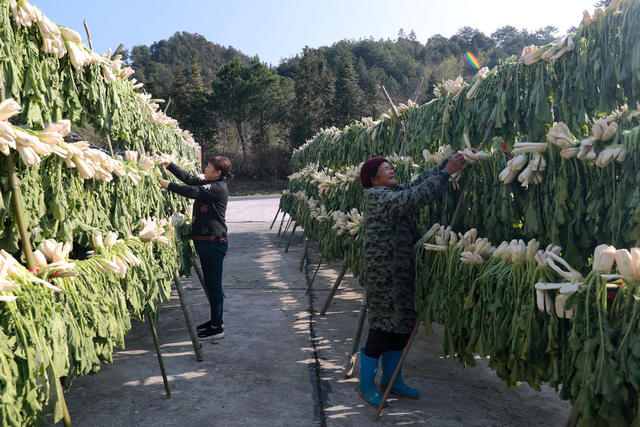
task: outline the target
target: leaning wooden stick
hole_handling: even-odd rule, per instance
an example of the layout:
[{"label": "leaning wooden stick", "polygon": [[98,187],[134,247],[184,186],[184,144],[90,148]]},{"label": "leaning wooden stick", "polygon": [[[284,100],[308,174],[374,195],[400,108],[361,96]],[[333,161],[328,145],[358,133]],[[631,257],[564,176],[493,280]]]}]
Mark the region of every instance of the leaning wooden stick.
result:
[{"label": "leaning wooden stick", "polygon": [[393,114],[396,118],[398,121],[400,125],[400,132],[399,132],[395,142],[394,149],[397,151],[400,140],[405,132],[404,124],[396,108],[385,87],[383,85],[382,87],[383,91],[386,97],[388,102],[390,103]]},{"label": "leaning wooden stick", "polygon": [[310,238],[306,238],[306,240],[303,253],[299,264],[299,271],[302,272],[304,265],[304,264],[311,240]]},{"label": "leaning wooden stick", "polygon": [[278,207],[278,209],[276,213],[269,229],[270,230],[272,229],[280,212],[280,207]]},{"label": "leaning wooden stick", "polygon": [[361,339],[361,336],[367,311],[366,294],[363,294],[363,296],[357,322],[356,332],[353,339],[351,351],[347,356],[347,362],[345,370],[345,377],[349,378],[352,376]]},{"label": "leaning wooden stick", "polygon": [[320,260],[318,264],[313,277],[308,286],[306,290],[305,295],[308,295],[312,287],[313,282],[314,282],[318,272],[323,260],[323,255],[321,254]]},{"label": "leaning wooden stick", "polygon": [[196,361],[203,361],[202,346],[197,336],[197,333],[193,323],[192,317],[189,308],[186,304],[184,297],[184,292],[179,274],[176,272],[174,275],[174,279],[179,297],[180,303],[183,313],[185,320],[186,325],[193,345],[196,356]]},{"label": "leaning wooden stick", "polygon": [[282,240],[288,231],[290,226],[291,226],[292,222],[296,222],[290,217],[281,236],[280,235],[279,246],[282,241]]},{"label": "leaning wooden stick", "polygon": [[297,222],[294,227],[287,245],[284,252],[287,253],[288,253],[289,248],[292,241],[294,237],[296,229],[297,229],[298,225]]},{"label": "leaning wooden stick", "polygon": [[156,353],[162,376],[165,390],[166,399],[169,399],[171,396],[167,377],[164,365],[162,356],[160,350],[157,332],[154,321],[151,316],[147,313],[147,318],[151,329]]},{"label": "leaning wooden stick", "polygon": [[343,279],[346,272],[349,264],[347,260],[345,260],[343,267],[332,288],[320,312],[320,315],[325,315],[326,312],[340,284]]},{"label": "leaning wooden stick", "polygon": [[380,414],[389,395],[392,389],[392,387],[400,370],[408,353],[408,349],[410,348],[419,328],[420,321],[418,320],[416,323],[401,357],[399,361],[392,377],[386,389],[381,402],[380,406],[379,406],[374,419],[376,422],[379,418]]}]

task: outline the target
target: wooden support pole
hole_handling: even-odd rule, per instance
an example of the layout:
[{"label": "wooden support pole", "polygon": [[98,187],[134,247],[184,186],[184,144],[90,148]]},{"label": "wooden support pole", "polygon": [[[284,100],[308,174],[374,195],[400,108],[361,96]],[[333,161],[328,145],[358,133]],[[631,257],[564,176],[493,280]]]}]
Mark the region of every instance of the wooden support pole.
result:
[{"label": "wooden support pole", "polygon": [[309,284],[306,290],[305,295],[308,295],[312,287],[313,282],[314,282],[319,269],[322,263],[323,259],[323,255],[321,254],[320,260],[318,264],[312,279]]},{"label": "wooden support pole", "polygon": [[184,292],[180,278],[177,272],[174,275],[174,279],[178,293],[182,310],[184,315],[186,324],[194,349],[196,356],[196,360],[199,362],[203,360],[202,350],[202,346],[198,338],[196,331],[189,308],[186,304],[184,297]]},{"label": "wooden support pole", "polygon": [[200,266],[197,262],[197,260],[194,260],[193,265],[195,271],[201,285],[206,296],[208,301],[210,302],[210,298],[206,286],[202,270]]},{"label": "wooden support pole", "polygon": [[415,102],[417,103],[418,101],[419,93],[424,81],[424,77],[422,77],[420,81],[416,87],[414,91],[413,95],[411,99]]},{"label": "wooden support pole", "polygon": [[280,212],[280,207],[278,207],[278,209],[276,213],[269,229],[270,230],[272,229]]},{"label": "wooden support pole", "polygon": [[347,356],[347,360],[345,372],[345,378],[350,378],[352,375],[356,360],[361,339],[361,336],[367,311],[366,294],[363,294],[360,311],[358,317],[356,331],[352,342],[352,346],[351,351]]},{"label": "wooden support pole", "polygon": [[408,341],[404,349],[401,357],[397,365],[393,375],[386,389],[381,402],[374,418],[374,421],[377,421],[388,397],[392,389],[394,383],[407,355],[419,328],[420,320],[418,320],[415,325]]},{"label": "wooden support pole", "polygon": [[279,228],[277,235],[278,236],[280,236],[281,232],[285,217],[287,216],[286,212],[283,212],[283,214]]},{"label": "wooden support pole", "polygon": [[382,86],[383,91],[388,101],[391,106],[391,110],[398,121],[400,125],[400,132],[399,132],[394,145],[394,150],[398,150],[401,138],[404,136],[405,130],[404,124],[398,113],[396,108],[385,87]]},{"label": "wooden support pole", "polygon": [[120,43],[116,49],[112,54],[110,58],[112,60],[114,60],[117,55],[119,55],[122,50],[125,46],[123,43]]},{"label": "wooden support pole", "polygon": [[312,239],[307,238],[305,244],[303,254],[300,261],[299,266],[299,271],[302,272],[304,265],[304,264],[311,240]]},{"label": "wooden support pole", "polygon": [[343,279],[346,272],[349,264],[347,260],[345,260],[343,267],[338,276],[320,312],[320,315],[325,315],[326,312],[340,284]]},{"label": "wooden support pole", "polygon": [[83,19],[83,22],[84,26],[87,36],[89,47],[92,51],[93,49],[92,40],[88,25],[86,19]]},{"label": "wooden support pole", "polygon": [[13,206],[16,219],[16,223],[21,239],[22,247],[28,268],[33,268],[35,265],[33,252],[24,217],[23,210],[24,205],[14,161],[14,152],[12,151],[6,158],[8,168],[10,184],[13,194]]},{"label": "wooden support pole", "polygon": [[152,318],[148,313],[147,315],[147,319],[149,323],[152,333],[156,353],[162,376],[165,389],[166,397],[168,400],[171,396],[168,381],[165,370],[162,357],[160,350],[158,339],[157,332],[155,325],[155,323]]},{"label": "wooden support pole", "polygon": [[291,226],[292,222],[294,222],[291,217],[290,217],[284,230],[284,231],[280,237],[280,240],[278,245],[280,245],[285,236],[288,231],[290,226]]},{"label": "wooden support pole", "polygon": [[109,135],[107,132],[106,137],[107,141],[109,146],[111,157],[115,159],[114,153],[111,140]]},{"label": "wooden support pole", "polygon": [[294,227],[287,245],[284,252],[287,253],[288,253],[289,248],[292,241],[294,237],[296,229],[297,229],[298,225],[297,222]]}]

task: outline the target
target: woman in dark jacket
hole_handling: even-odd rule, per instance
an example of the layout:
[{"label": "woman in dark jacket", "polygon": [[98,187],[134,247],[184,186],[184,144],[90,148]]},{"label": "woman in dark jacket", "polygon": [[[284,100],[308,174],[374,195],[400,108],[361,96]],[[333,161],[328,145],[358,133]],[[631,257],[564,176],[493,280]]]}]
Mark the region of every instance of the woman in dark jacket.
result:
[{"label": "woman in dark jacket", "polygon": [[[370,405],[379,406],[382,398],[374,383],[378,365],[378,358],[382,358],[382,376],[380,381],[381,389],[386,390],[416,321],[413,298],[414,284],[413,247],[419,237],[414,215],[419,208],[440,197],[447,187],[450,176],[464,166],[465,162],[461,154],[457,154],[441,164],[420,174],[418,178],[410,183],[398,185],[393,170],[384,158],[372,158],[363,164],[359,177],[364,188],[363,231],[363,275],[370,328],[365,346],[361,351],[361,374],[358,392]],[[399,372],[390,392],[406,398],[418,398],[419,391],[408,386],[404,383]]]},{"label": "woman in dark jacket", "polygon": [[220,339],[224,337],[223,322],[223,304],[222,277],[223,261],[227,251],[227,229],[225,218],[228,196],[227,183],[223,180],[228,177],[231,169],[231,164],[228,158],[220,156],[209,157],[204,173],[204,180],[186,172],[171,162],[164,162],[163,167],[186,185],[177,184],[163,179],[159,179],[160,186],[187,198],[195,199],[193,210],[192,237],[196,251],[200,259],[211,310],[211,319],[197,327],[200,339]]}]

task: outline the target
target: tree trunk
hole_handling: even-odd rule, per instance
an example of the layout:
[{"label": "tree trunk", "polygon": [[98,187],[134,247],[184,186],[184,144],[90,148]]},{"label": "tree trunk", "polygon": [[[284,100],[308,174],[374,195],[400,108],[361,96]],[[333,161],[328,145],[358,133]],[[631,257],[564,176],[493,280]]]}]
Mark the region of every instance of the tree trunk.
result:
[{"label": "tree trunk", "polygon": [[242,127],[242,123],[241,119],[236,119],[236,126],[241,145],[243,156],[247,155],[246,154],[246,151],[245,140]]}]

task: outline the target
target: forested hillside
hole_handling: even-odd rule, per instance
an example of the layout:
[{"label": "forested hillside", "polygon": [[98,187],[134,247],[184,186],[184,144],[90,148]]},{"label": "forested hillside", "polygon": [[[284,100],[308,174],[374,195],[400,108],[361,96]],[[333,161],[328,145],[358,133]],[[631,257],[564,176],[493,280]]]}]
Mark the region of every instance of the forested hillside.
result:
[{"label": "forested hillside", "polygon": [[[156,98],[166,99],[168,112],[193,133],[206,152],[221,151],[255,155],[277,145],[285,152],[301,145],[322,127],[341,126],[364,116],[377,117],[389,107],[382,91],[383,85],[396,103],[413,97],[417,87],[423,81],[415,101],[422,103],[432,98],[434,83],[461,75],[468,81],[477,72],[466,58],[466,52],[472,52],[482,65],[492,67],[501,59],[520,53],[523,47],[531,44],[542,45],[561,36],[553,26],[532,32],[505,25],[489,36],[473,28],[465,27],[449,38],[436,34],[424,44],[417,40],[413,31],[407,34],[401,29],[396,40],[343,40],[331,46],[315,48],[305,47],[295,57],[284,60],[275,68],[262,63],[258,57],[250,58],[232,47],[220,46],[197,34],[182,32],[148,46],[134,46],[129,53],[128,59],[136,70],[136,76]],[[248,175],[285,174],[286,170],[273,165],[263,170],[247,171]]]}]

